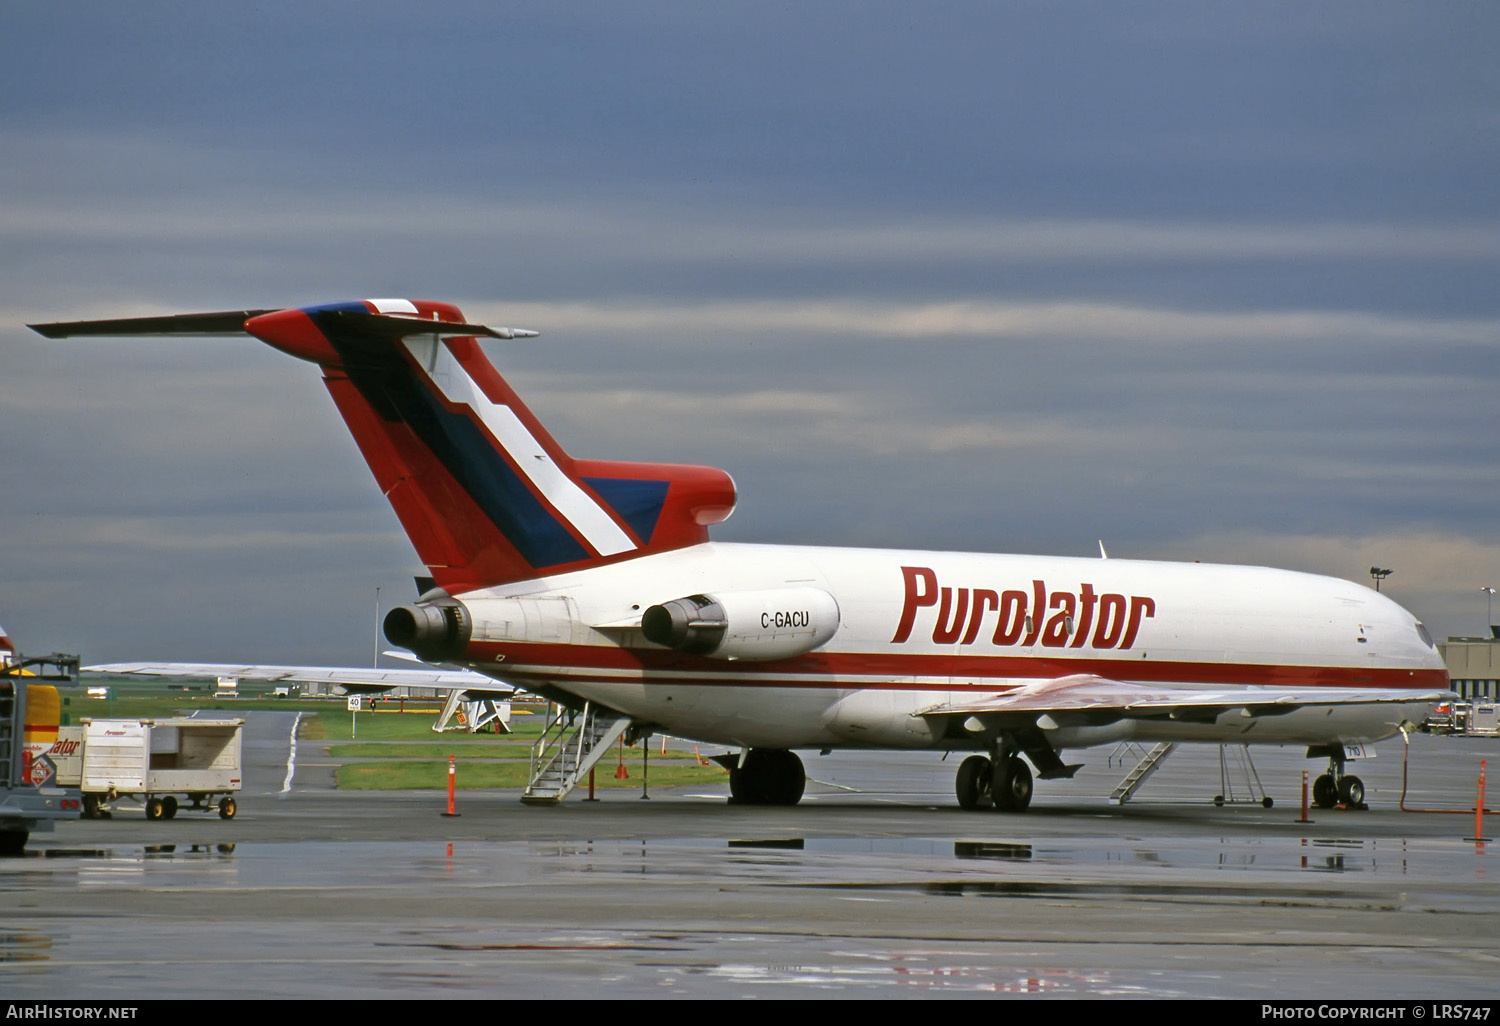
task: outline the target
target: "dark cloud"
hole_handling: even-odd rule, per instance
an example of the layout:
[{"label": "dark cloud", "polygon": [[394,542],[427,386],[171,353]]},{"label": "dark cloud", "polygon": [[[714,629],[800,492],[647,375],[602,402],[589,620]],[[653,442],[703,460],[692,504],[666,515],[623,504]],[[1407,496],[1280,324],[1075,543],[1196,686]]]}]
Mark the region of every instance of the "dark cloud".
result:
[{"label": "dark cloud", "polygon": [[1476,587],[1500,582],[1493,402],[1500,366],[1494,269],[1499,252],[1496,14],[1484,5],[968,5],[832,4],[773,11],[761,5],[273,4],[251,7],[26,5],[7,12],[0,67],[0,428],[7,490],[0,502],[0,619],[24,647],[85,648],[87,657],[350,661],[368,657],[377,585],[387,603],[407,597],[415,561],[311,369],[249,342],[42,343],[19,328],[24,321],[309,302],[386,293],[458,300],[474,315],[545,330],[543,339],[496,352],[561,440],[577,454],[716,463],[733,471],[744,497],[724,539],[1091,553],[1104,537],[1115,555],[1277,562],[1359,578],[1371,559],[1397,567],[1403,598],[1440,633],[1473,633]]}]

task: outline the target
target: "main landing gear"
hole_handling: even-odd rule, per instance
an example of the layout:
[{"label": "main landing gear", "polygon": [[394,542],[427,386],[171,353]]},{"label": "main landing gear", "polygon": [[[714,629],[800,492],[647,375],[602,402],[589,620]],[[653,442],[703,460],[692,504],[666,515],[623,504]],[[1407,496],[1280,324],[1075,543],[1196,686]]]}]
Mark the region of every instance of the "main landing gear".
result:
[{"label": "main landing gear", "polygon": [[1025,812],[1030,805],[1033,793],[1033,766],[1038,777],[1044,780],[1071,778],[1082,764],[1065,764],[1042,731],[1034,727],[999,729],[987,738],[988,756],[974,755],[964,759],[958,770],[955,789],[960,806],[965,809],[991,808],[1007,812]]},{"label": "main landing gear", "polygon": [[959,804],[963,809],[994,808],[1000,811],[1024,812],[1029,806],[1033,791],[1033,780],[1030,768],[1023,758],[1016,755],[1001,753],[994,759],[979,755],[970,756],[961,763],[956,778],[956,792]]},{"label": "main landing gear", "polygon": [[737,756],[728,757],[731,801],[736,804],[792,806],[798,804],[804,792],[806,777],[802,762],[796,754],[788,750],[758,748],[750,750],[741,766]]},{"label": "main landing gear", "polygon": [[[1345,762],[1343,750],[1329,750],[1329,771],[1317,777],[1312,786],[1312,799],[1315,806],[1322,809],[1330,809],[1341,804],[1346,808],[1362,810],[1366,809],[1364,784],[1359,777],[1344,772]],[[1308,755],[1320,754],[1311,750]]]}]

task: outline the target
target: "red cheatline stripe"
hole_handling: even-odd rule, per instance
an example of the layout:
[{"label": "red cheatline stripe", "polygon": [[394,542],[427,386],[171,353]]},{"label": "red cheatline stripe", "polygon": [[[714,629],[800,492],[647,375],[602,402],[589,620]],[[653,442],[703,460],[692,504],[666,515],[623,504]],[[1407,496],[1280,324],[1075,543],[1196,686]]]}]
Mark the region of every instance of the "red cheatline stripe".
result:
[{"label": "red cheatline stripe", "polygon": [[[1447,689],[1449,681],[1446,670],[1239,663],[1005,656],[959,656],[852,653],[814,653],[794,659],[758,664],[756,671],[746,671],[744,664],[682,655],[678,653],[569,645],[476,643],[468,653],[488,663],[502,653],[505,661],[491,666],[500,676],[548,675],[535,667],[556,666],[568,670],[615,669],[646,673],[673,672],[693,675],[692,683],[806,687],[866,687],[926,689],[984,688],[986,679],[1042,680],[1087,673],[1113,680],[1184,685],[1280,685],[1306,687],[1400,688],[1418,690]],[[840,681],[840,677],[937,677],[954,680],[954,684],[933,683],[908,685],[898,681]],[[771,674],[788,674],[788,680],[768,679]],[[598,677],[600,681],[620,681],[619,677]]]},{"label": "red cheatline stripe", "polygon": [[[526,682],[564,686],[571,684],[617,684],[627,683],[657,687],[735,687],[765,689],[833,690],[884,690],[946,692],[970,692],[976,694],[1004,693],[1023,686],[1015,683],[1002,684],[983,680],[959,683],[924,681],[876,681],[854,680],[831,677],[812,679],[777,679],[741,677],[666,677],[649,674],[634,678],[572,673],[566,670],[518,671],[507,673],[507,680],[524,686]],[[1418,692],[1440,690],[1446,687],[1420,688],[1403,685],[1399,687],[1382,687],[1378,685],[1334,685],[1320,682],[1306,687],[1331,688],[1344,687],[1374,690]],[[1233,686],[1221,681],[1203,680],[1193,682],[1193,687],[1206,688]]]}]

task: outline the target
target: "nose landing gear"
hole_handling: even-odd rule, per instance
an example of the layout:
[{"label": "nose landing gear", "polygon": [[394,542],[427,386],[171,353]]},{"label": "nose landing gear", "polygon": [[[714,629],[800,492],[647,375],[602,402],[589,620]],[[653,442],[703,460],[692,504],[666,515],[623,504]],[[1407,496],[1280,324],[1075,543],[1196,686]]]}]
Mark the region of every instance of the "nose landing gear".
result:
[{"label": "nose landing gear", "polygon": [[[1349,809],[1366,810],[1364,784],[1358,776],[1344,772],[1345,760],[1342,748],[1335,752],[1329,751],[1329,771],[1317,777],[1313,783],[1312,798],[1315,806],[1322,809],[1331,809],[1340,804]],[[1320,754],[1311,751],[1310,755]]]}]

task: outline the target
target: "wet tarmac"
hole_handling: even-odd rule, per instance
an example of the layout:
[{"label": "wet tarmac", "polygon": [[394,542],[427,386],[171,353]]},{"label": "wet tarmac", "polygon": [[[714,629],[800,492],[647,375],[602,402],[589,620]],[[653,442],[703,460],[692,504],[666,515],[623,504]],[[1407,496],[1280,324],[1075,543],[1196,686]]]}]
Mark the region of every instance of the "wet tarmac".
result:
[{"label": "wet tarmac", "polygon": [[[950,793],[956,761],[927,754],[851,753],[806,757],[812,782],[802,806],[786,809],[728,806],[723,789],[604,792],[601,802],[522,807],[515,792],[460,792],[457,818],[445,818],[446,797],[435,793],[335,793],[327,753],[301,742],[289,777],[291,714],[251,715],[245,787],[236,820],[187,813],[156,823],[128,813],[35,836],[27,857],[0,861],[0,994],[11,999],[850,997],[1022,995],[1283,999],[1490,999],[1500,992],[1500,894],[1495,845],[1475,844],[1473,813],[1401,812],[1402,742],[1389,742],[1357,770],[1367,784],[1369,811],[1319,810],[1300,823],[1301,771],[1321,769],[1293,749],[1256,749],[1255,766],[1276,804],[1267,810],[1246,787],[1221,784],[1218,748],[1181,748],[1130,805],[1112,806],[1106,796],[1123,773],[1104,748],[1079,754],[1090,763],[1073,782],[1042,782],[1026,815],[959,811]],[[1472,808],[1480,760],[1500,753],[1500,742],[1415,736],[1410,749],[1408,808]]]}]

